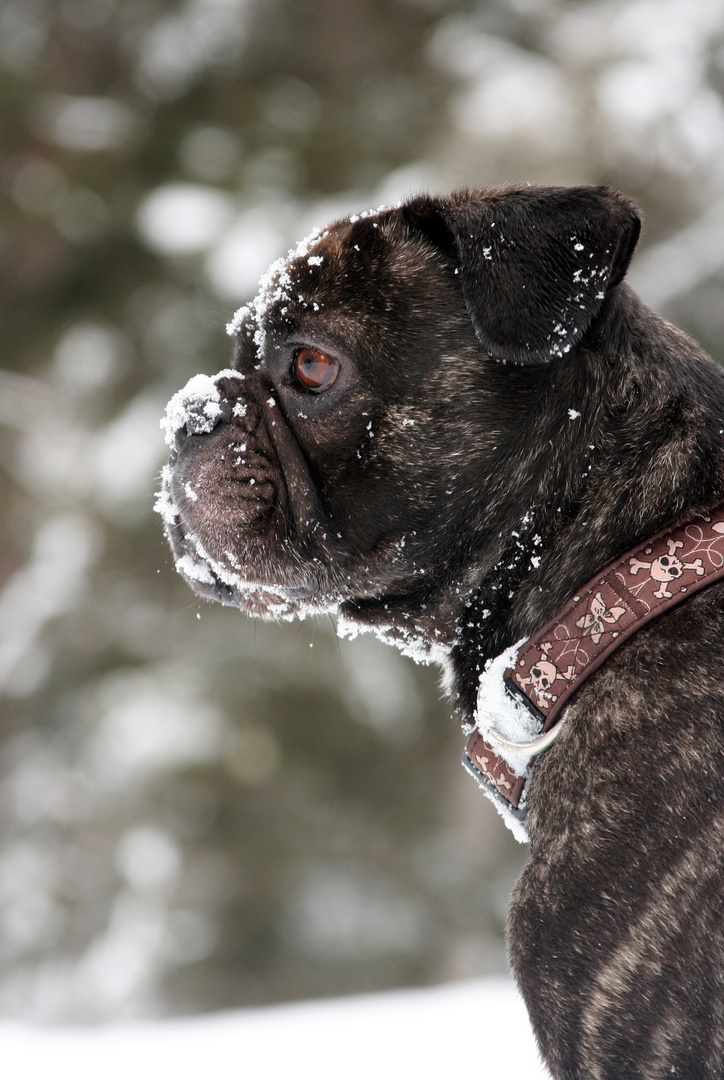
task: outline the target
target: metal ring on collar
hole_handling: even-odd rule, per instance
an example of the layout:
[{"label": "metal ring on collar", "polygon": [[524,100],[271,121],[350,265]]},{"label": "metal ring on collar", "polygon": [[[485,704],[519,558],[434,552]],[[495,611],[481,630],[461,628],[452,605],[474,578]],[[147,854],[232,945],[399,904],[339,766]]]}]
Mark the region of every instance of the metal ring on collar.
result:
[{"label": "metal ring on collar", "polygon": [[550,729],[533,740],[526,742],[514,742],[504,737],[492,726],[482,733],[485,740],[494,746],[511,753],[526,754],[534,756],[542,752],[550,746],[557,737],[564,723],[560,721]]}]

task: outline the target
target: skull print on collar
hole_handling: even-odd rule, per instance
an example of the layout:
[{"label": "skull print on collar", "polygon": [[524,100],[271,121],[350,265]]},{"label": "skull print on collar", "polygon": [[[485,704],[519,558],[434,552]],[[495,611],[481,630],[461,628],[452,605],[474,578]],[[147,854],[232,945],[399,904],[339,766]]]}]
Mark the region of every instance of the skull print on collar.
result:
[{"label": "skull print on collar", "polygon": [[561,611],[530,639],[521,641],[488,664],[479,681],[475,728],[467,743],[462,762],[498,808],[519,841],[529,839],[524,824],[528,786],[536,757],[553,742],[564,721],[558,719],[567,701],[618,646],[654,618],[724,575],[724,504],[709,513],[667,529],[610,564],[572,597]]}]

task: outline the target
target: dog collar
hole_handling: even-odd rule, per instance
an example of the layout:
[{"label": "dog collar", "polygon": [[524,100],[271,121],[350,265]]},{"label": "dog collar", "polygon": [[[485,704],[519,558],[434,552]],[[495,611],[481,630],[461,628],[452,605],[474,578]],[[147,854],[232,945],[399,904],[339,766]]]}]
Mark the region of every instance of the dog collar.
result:
[{"label": "dog collar", "polygon": [[707,515],[701,515],[663,531],[615,561],[596,576],[569,600],[559,613],[529,639],[524,639],[487,664],[479,682],[474,729],[463,753],[463,763],[497,807],[518,840],[529,840],[525,824],[527,795],[535,761],[560,732],[564,720],[560,713],[585,680],[602,665],[611,653],[648,622],[724,575],[724,504]]}]

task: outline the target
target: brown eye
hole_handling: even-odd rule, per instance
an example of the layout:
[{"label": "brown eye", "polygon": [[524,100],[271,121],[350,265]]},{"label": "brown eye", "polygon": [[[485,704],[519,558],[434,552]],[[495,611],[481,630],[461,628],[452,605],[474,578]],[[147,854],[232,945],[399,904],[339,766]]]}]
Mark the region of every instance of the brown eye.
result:
[{"label": "brown eye", "polygon": [[338,362],[320,351],[306,347],[301,349],[296,353],[293,364],[293,370],[297,380],[305,389],[318,393],[328,389],[334,382],[339,372],[339,366]]}]

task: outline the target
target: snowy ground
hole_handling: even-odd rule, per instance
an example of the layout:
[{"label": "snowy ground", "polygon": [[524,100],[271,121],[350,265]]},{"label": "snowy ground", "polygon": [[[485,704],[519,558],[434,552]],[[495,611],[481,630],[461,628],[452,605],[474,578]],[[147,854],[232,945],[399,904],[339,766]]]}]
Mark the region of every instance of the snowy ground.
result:
[{"label": "snowy ground", "polygon": [[96,1080],[123,1080],[170,1076],[177,1080],[206,1076],[215,1080],[233,1078],[316,1080],[350,1080],[412,1076],[417,1080],[439,1080],[440,1076],[462,1077],[474,1072],[482,1076],[514,1074],[532,1080],[548,1076],[539,1062],[524,1008],[509,980],[487,979],[442,987],[226,1013],[180,1021],[122,1024],[97,1028],[41,1028],[0,1021],[0,1046],[3,1074],[28,1080],[51,1076],[56,1080]]}]

